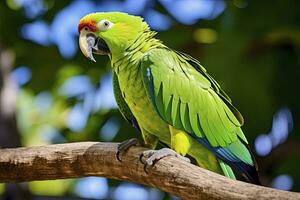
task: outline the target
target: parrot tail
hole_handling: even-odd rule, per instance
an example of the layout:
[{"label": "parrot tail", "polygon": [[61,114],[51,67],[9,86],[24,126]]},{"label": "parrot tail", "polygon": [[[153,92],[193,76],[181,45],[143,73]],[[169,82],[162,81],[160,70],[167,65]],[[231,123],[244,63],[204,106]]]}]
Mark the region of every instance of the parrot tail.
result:
[{"label": "parrot tail", "polygon": [[252,166],[242,162],[239,163],[234,165],[234,166],[238,172],[239,171],[243,177],[251,183],[258,185],[262,185],[259,178],[257,170],[255,166]]},{"label": "parrot tail", "polygon": [[218,160],[220,164],[220,166],[225,176],[231,179],[236,179],[236,178],[233,171],[230,166],[223,162],[222,160],[218,159]]},{"label": "parrot tail", "polygon": [[220,166],[225,176],[230,177],[228,178],[236,179],[232,170],[233,168],[237,172],[241,174],[247,181],[254,184],[261,185],[258,174],[257,169],[257,164],[248,145],[241,140],[239,140],[225,147],[212,147],[206,138],[201,138],[194,136],[195,139],[202,144],[208,149],[215,154],[215,155],[219,160]]}]

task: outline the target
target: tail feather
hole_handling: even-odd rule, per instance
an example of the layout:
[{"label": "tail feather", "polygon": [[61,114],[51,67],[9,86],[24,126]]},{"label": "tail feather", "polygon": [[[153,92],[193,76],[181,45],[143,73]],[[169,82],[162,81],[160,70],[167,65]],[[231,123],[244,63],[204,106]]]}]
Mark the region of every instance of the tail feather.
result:
[{"label": "tail feather", "polygon": [[262,185],[260,181],[258,173],[255,166],[253,166],[240,162],[242,163],[240,163],[234,166],[237,166],[237,170],[241,172],[242,176],[251,183],[259,185]]},{"label": "tail feather", "polygon": [[218,159],[218,160],[220,164],[220,166],[225,176],[232,179],[236,179],[236,176],[235,176],[233,171],[230,166],[223,162],[222,160]]},{"label": "tail feather", "polygon": [[201,138],[194,136],[195,139],[202,144],[208,149],[215,154],[217,158],[221,161],[220,165],[225,175],[229,177],[230,178],[234,176],[235,177],[233,173],[231,168],[232,168],[242,175],[245,179],[252,183],[259,185],[261,185],[258,174],[257,169],[257,165],[254,158],[251,154],[251,150],[250,150],[248,145],[240,141],[237,141],[237,143],[230,146],[224,147],[212,147],[206,138]]},{"label": "tail feather", "polygon": [[[258,173],[255,166],[252,166],[243,162],[234,162],[236,163],[229,162],[225,163],[222,161],[220,159],[220,165],[223,171],[225,176],[230,177],[228,178],[236,179],[232,169],[231,168],[231,167],[240,173],[248,182],[258,185],[262,185],[260,181]],[[233,175],[227,175],[230,171]],[[226,166],[224,167],[222,167],[222,165]],[[223,164],[221,163],[223,162]],[[235,178],[232,178],[233,177]]]}]

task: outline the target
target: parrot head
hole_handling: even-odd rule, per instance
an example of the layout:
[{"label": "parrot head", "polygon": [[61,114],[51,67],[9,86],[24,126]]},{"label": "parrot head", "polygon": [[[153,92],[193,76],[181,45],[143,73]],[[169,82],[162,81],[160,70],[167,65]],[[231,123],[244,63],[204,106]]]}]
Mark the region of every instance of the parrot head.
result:
[{"label": "parrot head", "polygon": [[115,12],[99,12],[86,15],[80,21],[78,25],[79,39],[79,45],[82,52],[86,57],[95,62],[96,62],[92,54],[108,55],[112,55],[121,54],[130,46],[134,43],[135,39],[145,31],[149,29],[148,25],[144,22],[142,18],[140,17],[129,15],[125,13]]}]

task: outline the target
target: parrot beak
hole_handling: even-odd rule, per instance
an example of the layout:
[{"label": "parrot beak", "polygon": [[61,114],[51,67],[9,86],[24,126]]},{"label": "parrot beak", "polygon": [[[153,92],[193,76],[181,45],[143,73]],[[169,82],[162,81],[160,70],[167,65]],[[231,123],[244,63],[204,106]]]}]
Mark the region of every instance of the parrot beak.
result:
[{"label": "parrot beak", "polygon": [[96,37],[93,33],[85,32],[87,31],[82,31],[80,32],[79,41],[79,45],[82,52],[88,59],[94,62],[96,62],[96,61],[93,56],[93,52],[94,53],[101,55],[107,55],[111,52],[110,51],[107,45],[104,40],[99,37]]},{"label": "parrot beak", "polygon": [[96,39],[95,38],[93,34],[89,34],[86,32],[82,32],[84,31],[80,32],[79,41],[79,45],[81,50],[84,55],[85,56],[89,59],[94,62],[96,62],[96,61],[93,56],[92,51],[92,49],[95,44]]}]

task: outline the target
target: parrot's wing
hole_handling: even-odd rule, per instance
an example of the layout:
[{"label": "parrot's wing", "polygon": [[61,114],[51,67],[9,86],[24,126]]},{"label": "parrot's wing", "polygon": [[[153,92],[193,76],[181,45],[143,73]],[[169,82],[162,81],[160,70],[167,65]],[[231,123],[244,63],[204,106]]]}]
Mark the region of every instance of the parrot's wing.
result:
[{"label": "parrot's wing", "polygon": [[148,94],[151,99],[154,106],[163,120],[178,129],[183,130],[192,135],[196,140],[204,145],[213,152],[216,156],[237,169],[250,178],[253,171],[255,171],[253,160],[247,146],[248,142],[240,128],[243,122],[242,118],[238,111],[232,106],[231,101],[227,95],[221,90],[219,85],[207,74],[205,69],[194,59],[165,48],[166,49],[157,49],[149,51],[142,59],[141,66],[144,84]]},{"label": "parrot's wing", "polygon": [[212,89],[218,94],[231,110],[236,117],[239,121],[242,126],[244,124],[244,120],[242,115],[241,114],[232,104],[232,102],[230,98],[215,80],[207,73],[205,68],[201,65],[199,61],[189,55],[182,52],[176,51],[175,51],[178,55],[184,59],[190,64],[200,73],[204,76],[210,81]]},{"label": "parrot's wing", "polygon": [[113,71],[113,89],[115,98],[120,111],[124,118],[134,127],[140,132],[140,128],[135,117],[134,116],[131,111],[124,99],[121,92],[117,75]]}]

